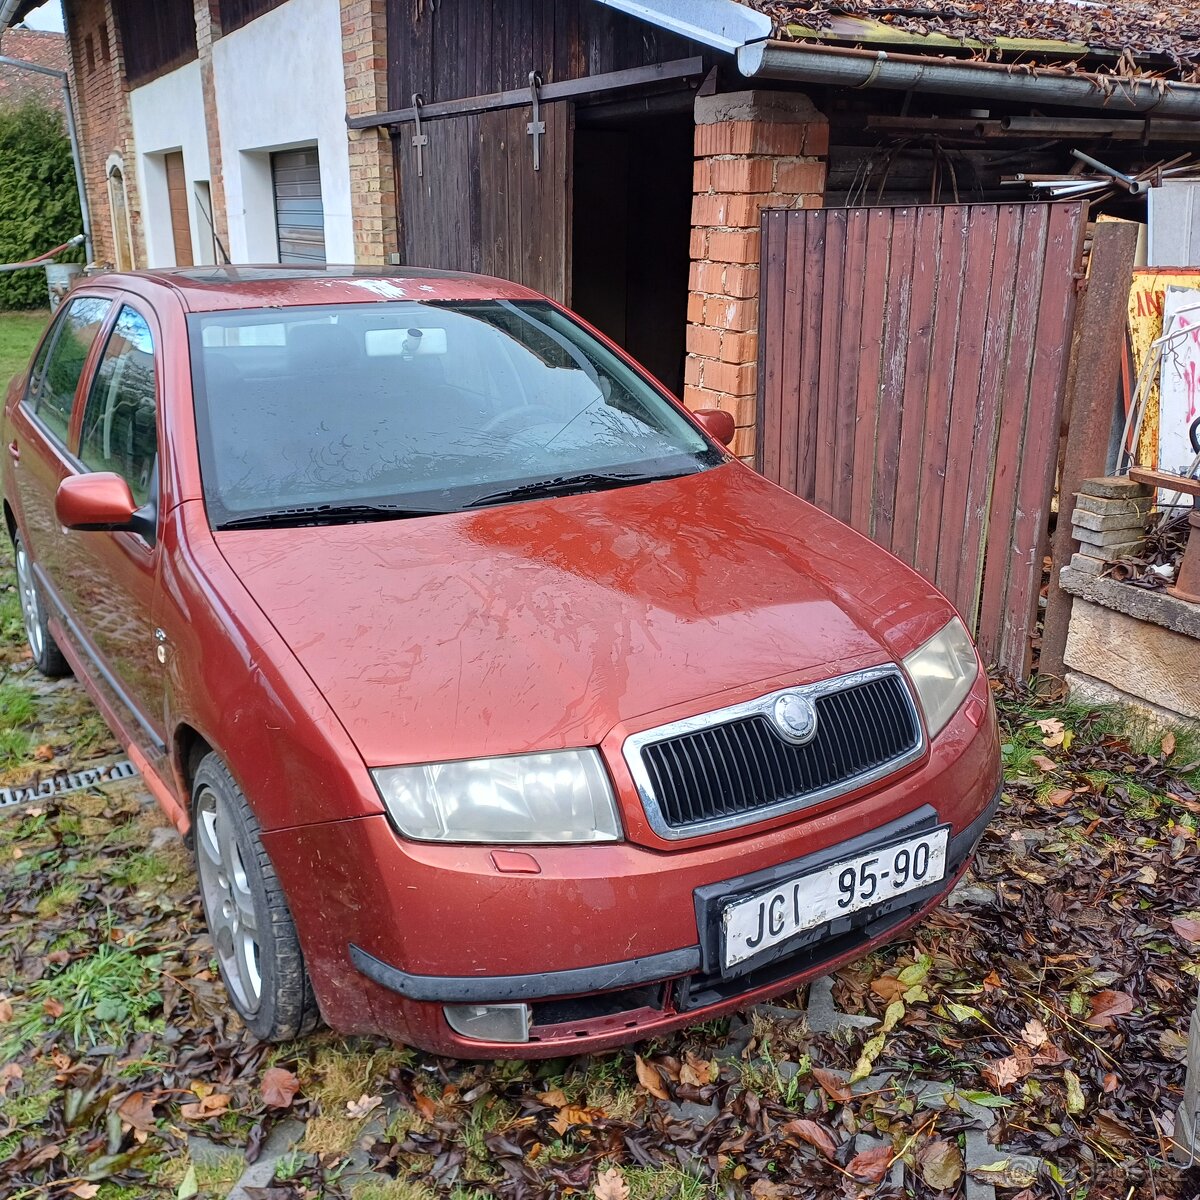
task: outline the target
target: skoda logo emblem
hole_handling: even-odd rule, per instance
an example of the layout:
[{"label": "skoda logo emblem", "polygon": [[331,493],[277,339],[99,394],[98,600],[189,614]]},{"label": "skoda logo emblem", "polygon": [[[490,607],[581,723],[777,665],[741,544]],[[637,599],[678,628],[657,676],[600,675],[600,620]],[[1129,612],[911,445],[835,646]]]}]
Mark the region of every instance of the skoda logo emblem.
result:
[{"label": "skoda logo emblem", "polygon": [[799,744],[807,742],[815,735],[817,724],[817,715],[815,706],[811,700],[805,696],[792,693],[778,697],[774,703],[772,711],[773,723],[780,734],[788,741]]}]

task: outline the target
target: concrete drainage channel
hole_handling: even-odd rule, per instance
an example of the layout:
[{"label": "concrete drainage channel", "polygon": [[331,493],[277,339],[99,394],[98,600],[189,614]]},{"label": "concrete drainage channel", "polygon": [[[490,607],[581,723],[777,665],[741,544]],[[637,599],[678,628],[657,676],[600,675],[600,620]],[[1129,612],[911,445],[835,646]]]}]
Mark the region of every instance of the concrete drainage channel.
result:
[{"label": "concrete drainage channel", "polygon": [[[1043,1160],[995,1145],[988,1138],[997,1121],[997,1113],[958,1094],[953,1084],[906,1079],[884,1072],[848,1085],[855,1095],[883,1092],[894,1089],[912,1098],[917,1108],[930,1112],[950,1111],[973,1123],[963,1132],[964,1154],[963,1200],[996,1200],[996,1186],[1011,1188],[1034,1187],[1043,1175]],[[753,1011],[771,1020],[792,1021],[803,1019],[811,1032],[829,1033],[878,1025],[876,1018],[839,1012],[833,1003],[833,979],[825,976],[810,983],[806,1009],[787,1009],[761,1004]],[[270,1186],[279,1164],[294,1157],[305,1133],[305,1123],[291,1117],[274,1126],[255,1162],[247,1167],[226,1200],[252,1200],[256,1189]],[[367,1148],[384,1133],[391,1115],[385,1108],[364,1128],[347,1170],[338,1177],[343,1185],[380,1178],[370,1169]],[[188,1144],[192,1163],[222,1163],[241,1156],[241,1149],[218,1144],[193,1135]],[[720,1115],[716,1101],[709,1105],[690,1102],[665,1104],[670,1118],[702,1126]],[[742,1016],[732,1019],[728,1042],[715,1056],[725,1060],[740,1058],[751,1041],[751,1024]],[[860,1133],[853,1144],[856,1154],[892,1143]],[[895,1189],[903,1188],[905,1165],[899,1158],[891,1167],[888,1182]],[[797,1064],[785,1061],[773,1064],[786,1083],[800,1070]],[[849,1079],[849,1071],[830,1071],[844,1083]]]},{"label": "concrete drainage channel", "polygon": [[138,777],[138,771],[128,759],[120,759],[77,770],[59,768],[50,775],[25,786],[0,788],[0,814],[7,809],[28,803],[48,800],[62,795],[121,782]]}]

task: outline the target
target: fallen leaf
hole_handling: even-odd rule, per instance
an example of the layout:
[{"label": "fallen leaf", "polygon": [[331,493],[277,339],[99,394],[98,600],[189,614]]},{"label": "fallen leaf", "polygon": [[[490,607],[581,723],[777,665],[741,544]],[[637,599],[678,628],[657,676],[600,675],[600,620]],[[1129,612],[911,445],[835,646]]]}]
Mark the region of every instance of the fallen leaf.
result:
[{"label": "fallen leaf", "polygon": [[629,1189],[620,1170],[614,1167],[610,1167],[597,1175],[592,1194],[595,1200],[629,1200]]},{"label": "fallen leaf", "polygon": [[882,1051],[885,1041],[885,1035],[879,1034],[869,1040],[863,1047],[857,1063],[850,1076],[849,1081],[852,1084],[861,1080],[870,1075],[875,1060]]},{"label": "fallen leaf", "polygon": [[955,1187],[963,1173],[962,1157],[958,1147],[954,1142],[947,1139],[936,1139],[925,1144],[917,1155],[917,1163],[922,1177],[929,1186],[939,1191],[946,1191]]},{"label": "fallen leaf", "polygon": [[156,1130],[156,1123],[153,1113],[155,1098],[152,1094],[142,1091],[134,1091],[118,1107],[117,1112],[123,1123],[137,1130],[148,1132]]},{"label": "fallen leaf", "polygon": [[1022,1028],[1021,1037],[1025,1044],[1032,1049],[1037,1050],[1048,1042],[1049,1035],[1042,1021],[1037,1018],[1033,1018]]},{"label": "fallen leaf", "polygon": [[1095,1028],[1106,1028],[1111,1026],[1115,1017],[1131,1013],[1135,1005],[1134,998],[1125,992],[1105,989],[1094,994],[1091,999],[1091,1012],[1084,1023]]},{"label": "fallen leaf", "polygon": [[1055,718],[1046,718],[1037,721],[1036,725],[1045,735],[1052,735],[1060,733],[1064,730],[1064,725],[1061,719]]},{"label": "fallen leaf", "polygon": [[436,1115],[437,1111],[436,1105],[431,1098],[420,1092],[413,1094],[413,1104],[422,1118],[427,1121],[432,1121]]},{"label": "fallen leaf", "polygon": [[882,1182],[891,1164],[892,1158],[892,1148],[885,1145],[861,1152],[851,1159],[846,1169],[854,1177],[874,1183]]},{"label": "fallen leaf", "polygon": [[832,1158],[836,1152],[837,1146],[829,1132],[815,1121],[807,1118],[800,1118],[788,1122],[780,1128],[783,1132],[813,1146],[828,1158]]},{"label": "fallen leaf", "polygon": [[719,1072],[715,1062],[703,1059],[687,1050],[678,1080],[685,1085],[697,1087],[703,1087],[715,1081]]},{"label": "fallen leaf", "polygon": [[1082,1113],[1086,1107],[1085,1098],[1083,1093],[1079,1076],[1071,1070],[1064,1070],[1067,1096],[1066,1103],[1068,1113],[1075,1114]]},{"label": "fallen leaf", "polygon": [[1047,756],[1041,754],[1032,756],[1031,762],[1039,768],[1042,772],[1047,773],[1054,772],[1057,768],[1057,764]]},{"label": "fallen leaf", "polygon": [[[66,1190],[68,1194],[79,1198],[79,1200],[92,1200],[96,1197],[100,1190],[100,1185],[95,1183],[81,1182]],[[194,1167],[192,1171],[194,1176]]]},{"label": "fallen leaf", "polygon": [[198,1194],[199,1190],[195,1166],[191,1163],[183,1179],[180,1183],[176,1195],[176,1200],[190,1200]]},{"label": "fallen leaf", "polygon": [[1160,747],[1161,756],[1164,760],[1170,757],[1174,752],[1176,748],[1176,737],[1174,733],[1168,732],[1162,739]]},{"label": "fallen leaf", "polygon": [[1103,1090],[1106,1094],[1110,1094],[1116,1091],[1120,1084],[1119,1077],[1113,1072],[1108,1072],[1103,1076],[1102,1083]]},{"label": "fallen leaf", "polygon": [[905,983],[896,976],[892,975],[885,975],[871,982],[871,990],[888,1004],[900,998],[908,989],[909,985]]},{"label": "fallen leaf", "polygon": [[639,1055],[635,1055],[635,1064],[638,1081],[645,1090],[657,1098],[663,1100],[669,1100],[669,1095],[665,1088],[662,1078],[658,1070]]},{"label": "fallen leaf", "polygon": [[11,1001],[6,998],[0,998],[0,1024],[9,1022],[13,1016],[13,1007]]},{"label": "fallen leaf", "polygon": [[37,761],[47,762],[51,761],[55,756],[53,748],[50,744],[40,744],[33,750],[33,756]]},{"label": "fallen leaf", "polygon": [[983,1067],[982,1075],[997,1092],[1003,1092],[1029,1074],[1033,1065],[1031,1059],[1027,1052],[1023,1055],[1016,1054],[992,1061]]},{"label": "fallen leaf", "polygon": [[11,1062],[0,1067],[0,1098],[4,1097],[11,1082],[23,1079],[23,1071],[19,1064]]},{"label": "fallen leaf", "polygon": [[[185,1120],[194,1121],[199,1121],[223,1114],[229,1107],[231,1098],[228,1094],[209,1092],[199,1098],[198,1102],[181,1105],[180,1114]],[[193,1093],[196,1089],[193,1084]]]},{"label": "fallen leaf", "polygon": [[364,1092],[360,1096],[358,1100],[350,1101],[346,1103],[346,1115],[352,1119],[360,1119],[364,1117],[382,1104],[382,1096],[372,1096]]},{"label": "fallen leaf", "polygon": [[750,1195],[757,1200],[782,1200],[792,1195],[792,1189],[787,1185],[779,1183],[760,1177],[753,1182],[750,1188]]},{"label": "fallen leaf", "polygon": [[573,1127],[590,1125],[605,1115],[603,1110],[569,1104],[560,1110],[550,1124],[560,1138],[565,1136],[569,1130]]},{"label": "fallen leaf", "polygon": [[970,1173],[977,1177],[982,1177],[994,1186],[1017,1189],[1032,1186],[1036,1181],[1036,1175],[1021,1163],[1013,1163],[1009,1158],[972,1168]]},{"label": "fallen leaf", "polygon": [[52,1019],[56,1019],[61,1016],[64,1010],[64,1005],[57,999],[53,997],[47,997],[43,1002],[42,1008],[44,1013]]},{"label": "fallen leaf", "polygon": [[551,1091],[538,1094],[537,1099],[545,1106],[559,1109],[567,1106],[569,1102],[564,1092],[559,1089],[556,1089]]},{"label": "fallen leaf", "polygon": [[881,1032],[886,1033],[891,1032],[899,1022],[905,1016],[906,1008],[903,1000],[893,1000],[887,1007],[881,1028]]},{"label": "fallen leaf", "polygon": [[287,1109],[293,1104],[294,1098],[300,1089],[300,1082],[297,1076],[289,1070],[279,1067],[270,1067],[263,1074],[260,1086],[260,1092],[266,1106],[270,1108]]},{"label": "fallen leaf", "polygon": [[832,1071],[822,1068],[812,1068],[812,1074],[815,1080],[831,1099],[839,1103],[847,1103],[852,1099],[853,1094],[849,1086],[837,1075]]},{"label": "fallen leaf", "polygon": [[1170,922],[1172,928],[1177,935],[1189,942],[1200,942],[1200,921],[1185,917],[1174,917]]},{"label": "fallen leaf", "polygon": [[1075,794],[1073,789],[1069,788],[1059,788],[1051,791],[1047,796],[1045,802],[1053,807],[1061,807],[1073,798]]}]

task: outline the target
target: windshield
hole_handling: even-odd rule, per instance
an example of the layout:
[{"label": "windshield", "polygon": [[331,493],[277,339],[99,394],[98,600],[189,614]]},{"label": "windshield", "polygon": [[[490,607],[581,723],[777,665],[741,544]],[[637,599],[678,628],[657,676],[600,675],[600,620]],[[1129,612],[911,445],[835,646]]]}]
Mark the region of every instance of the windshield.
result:
[{"label": "windshield", "polygon": [[327,520],[446,511],[691,473],[724,461],[723,455],[657,390],[563,313],[547,303],[497,301],[429,304],[399,301],[374,304],[234,311],[195,315],[189,319],[201,464],[210,520],[215,527],[314,513]]}]

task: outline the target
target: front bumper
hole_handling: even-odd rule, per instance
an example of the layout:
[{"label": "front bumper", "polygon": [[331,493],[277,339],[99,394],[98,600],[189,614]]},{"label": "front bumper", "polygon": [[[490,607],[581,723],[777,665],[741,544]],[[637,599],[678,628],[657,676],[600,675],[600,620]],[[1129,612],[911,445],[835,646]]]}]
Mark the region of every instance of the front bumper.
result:
[{"label": "front bumper", "polygon": [[[266,832],[262,837],[292,907],[310,975],[327,1024],[344,1032],[380,1033],[427,1050],[462,1057],[533,1057],[602,1050],[759,1002],[897,935],[939,902],[963,870],[998,800],[999,749],[984,680],[973,708],[965,704],[922,762],[864,796],[722,844],[681,845],[666,852],[629,842],[580,846],[538,846],[515,856],[483,846],[418,844],[399,839],[381,815]],[[886,839],[937,824],[951,827],[946,874],[941,882],[794,938],[744,964],[741,974],[720,972],[706,907]],[[467,1039],[448,1027],[442,1005],[518,1002],[532,1006],[529,1043],[491,1043]]]}]

